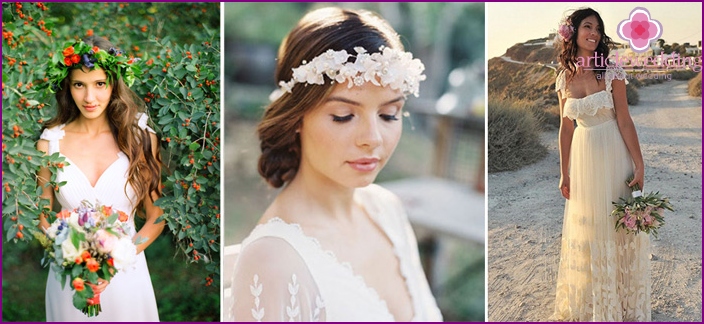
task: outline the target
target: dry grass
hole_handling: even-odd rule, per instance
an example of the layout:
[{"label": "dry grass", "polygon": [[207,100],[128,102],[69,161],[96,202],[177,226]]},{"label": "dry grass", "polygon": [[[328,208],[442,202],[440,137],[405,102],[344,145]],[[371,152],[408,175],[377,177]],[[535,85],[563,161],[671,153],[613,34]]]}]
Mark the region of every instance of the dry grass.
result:
[{"label": "dry grass", "polygon": [[529,101],[515,101],[490,97],[488,115],[488,166],[489,172],[495,172],[515,170],[538,161],[547,154],[547,148],[540,143],[540,134],[543,128],[540,120],[534,114],[535,109]]},{"label": "dry grass", "polygon": [[688,86],[688,93],[690,96],[697,97],[702,97],[702,73],[700,72],[694,78],[689,81]]}]

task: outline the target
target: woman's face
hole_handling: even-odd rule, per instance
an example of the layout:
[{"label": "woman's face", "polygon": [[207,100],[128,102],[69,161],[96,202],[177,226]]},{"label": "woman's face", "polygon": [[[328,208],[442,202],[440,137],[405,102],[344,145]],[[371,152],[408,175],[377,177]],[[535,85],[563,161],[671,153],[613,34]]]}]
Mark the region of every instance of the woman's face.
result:
[{"label": "woman's face", "polygon": [[579,25],[577,31],[577,45],[580,51],[586,52],[582,54],[593,55],[596,50],[599,43],[601,39],[601,32],[602,26],[600,26],[597,19],[595,15],[591,15],[582,20]]},{"label": "woman's face", "polygon": [[70,93],[76,105],[79,109],[83,117],[90,119],[94,119],[103,116],[106,109],[110,101],[112,90],[112,85],[107,85],[107,76],[103,69],[98,67],[87,72],[86,69],[75,69],[71,70],[69,75],[70,81]]},{"label": "woman's face", "polygon": [[402,110],[405,100],[400,91],[374,85],[368,82],[363,85],[348,88],[347,83],[336,85],[328,96],[320,105],[304,115],[302,125],[299,130],[301,146],[301,161],[297,176],[314,177],[326,182],[349,188],[363,187],[371,184],[392,154],[400,138],[402,130]]}]

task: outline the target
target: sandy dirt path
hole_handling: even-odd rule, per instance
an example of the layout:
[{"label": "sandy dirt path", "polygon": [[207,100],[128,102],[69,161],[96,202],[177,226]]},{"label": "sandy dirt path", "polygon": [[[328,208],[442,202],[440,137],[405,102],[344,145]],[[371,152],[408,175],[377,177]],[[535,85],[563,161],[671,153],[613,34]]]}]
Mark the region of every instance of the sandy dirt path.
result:
[{"label": "sandy dirt path", "polygon": [[[652,238],[652,321],[701,321],[702,289],[701,257],[702,227],[702,131],[701,98],[688,97],[686,81],[667,81],[663,83],[639,89],[640,103],[630,108],[639,136],[646,167],[645,191],[661,191],[670,198],[677,211],[666,214],[666,225],[661,229],[658,239]],[[546,321],[552,313],[554,303],[564,205],[564,200],[558,192],[559,162],[557,143],[557,130],[543,133],[542,140],[549,150],[548,156],[541,161],[517,171],[490,174],[488,180],[488,308],[488,321]]]}]

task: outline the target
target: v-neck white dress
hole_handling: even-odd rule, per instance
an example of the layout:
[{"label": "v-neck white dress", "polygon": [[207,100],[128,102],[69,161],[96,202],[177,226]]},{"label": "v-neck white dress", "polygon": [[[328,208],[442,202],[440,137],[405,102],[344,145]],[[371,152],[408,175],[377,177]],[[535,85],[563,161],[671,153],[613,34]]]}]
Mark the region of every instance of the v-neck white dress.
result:
[{"label": "v-neck white dress", "polygon": [[[46,318],[48,322],[57,321],[81,322],[85,321],[106,322],[122,322],[127,321],[136,322],[159,321],[156,301],[144,253],[142,251],[137,257],[137,261],[134,269],[128,269],[117,273],[100,297],[102,312],[97,316],[89,318],[73,306],[72,299],[73,294],[69,279],[63,288],[56,272],[50,269],[46,289]],[[138,202],[135,192],[127,182],[128,157],[120,151],[113,162],[104,172],[93,187],[83,172],[72,162],[62,154],[69,164],[57,173],[57,182],[67,182],[54,194],[62,209],[73,209],[79,206],[84,199],[94,204],[97,201],[104,205],[112,207],[130,214],[131,235],[135,236],[134,217],[132,211]],[[63,124],[49,129],[45,129],[40,138],[49,141],[48,154],[60,153],[60,142],[64,135]],[[139,116],[139,126],[153,133],[154,131],[146,126],[146,115]]]},{"label": "v-neck white dress", "polygon": [[[237,257],[233,278],[233,305],[225,305],[229,320],[240,321],[325,321],[368,322],[395,321],[385,302],[375,290],[367,285],[362,277],[355,274],[350,264],[340,262],[332,252],[324,250],[316,239],[306,235],[299,225],[287,223],[277,217],[264,224],[259,224],[241,244],[241,252]],[[365,206],[371,217],[392,242],[395,254],[399,262],[400,272],[404,278],[413,303],[414,321],[441,321],[442,317],[421,266],[416,239],[398,198],[376,184],[358,190],[357,194],[363,195],[362,200],[371,202],[371,206]]]}]

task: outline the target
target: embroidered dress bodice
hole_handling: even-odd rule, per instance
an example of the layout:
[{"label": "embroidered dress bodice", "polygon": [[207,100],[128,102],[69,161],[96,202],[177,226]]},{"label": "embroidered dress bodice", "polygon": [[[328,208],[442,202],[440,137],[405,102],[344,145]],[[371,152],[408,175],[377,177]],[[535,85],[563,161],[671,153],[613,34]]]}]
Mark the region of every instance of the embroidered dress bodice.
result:
[{"label": "embroidered dress bodice", "polygon": [[[612,92],[612,81],[615,79],[624,80],[628,83],[626,79],[627,75],[623,69],[619,67],[607,67],[604,74],[604,78],[607,89],[593,93],[582,98],[573,98],[569,97],[565,99],[563,116],[577,121],[578,125],[589,126],[594,126],[610,120],[615,119],[615,113]],[[565,72],[563,70],[558,76],[556,80],[556,90],[565,96],[566,82]]]},{"label": "embroidered dress bodice", "polygon": [[[227,309],[230,320],[241,321],[394,321],[394,317],[376,291],[365,283],[364,278],[355,274],[350,264],[339,261],[333,253],[324,249],[316,239],[306,235],[299,225],[286,223],[279,218],[274,218],[263,224],[258,225],[241,244],[241,252],[237,257],[233,280],[234,304]],[[397,198],[379,186],[373,185],[358,190],[358,193],[378,202],[368,208],[368,212],[392,242],[395,254],[399,261],[399,270],[404,279],[413,303],[414,321],[440,321],[441,317],[420,264],[415,237]],[[381,201],[392,202],[391,206],[383,205]]]}]

